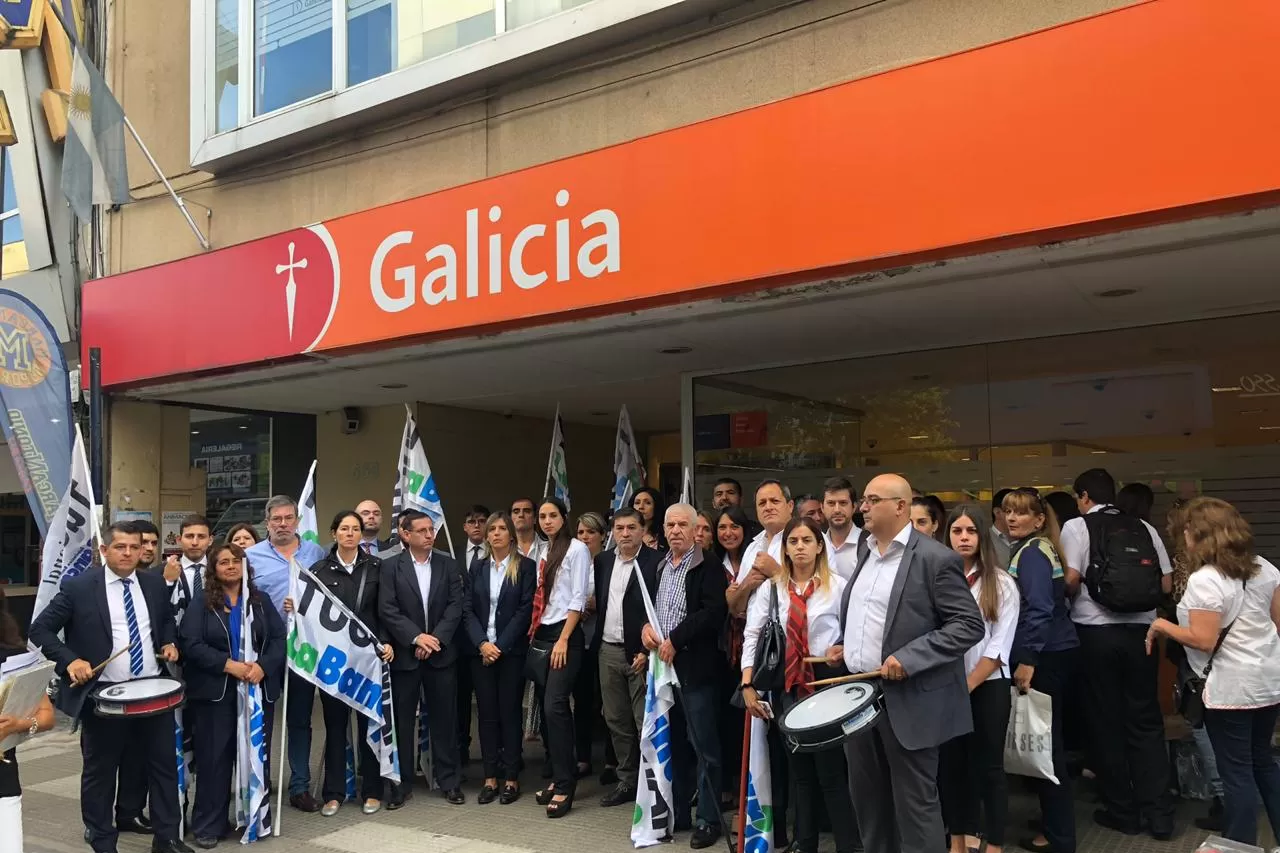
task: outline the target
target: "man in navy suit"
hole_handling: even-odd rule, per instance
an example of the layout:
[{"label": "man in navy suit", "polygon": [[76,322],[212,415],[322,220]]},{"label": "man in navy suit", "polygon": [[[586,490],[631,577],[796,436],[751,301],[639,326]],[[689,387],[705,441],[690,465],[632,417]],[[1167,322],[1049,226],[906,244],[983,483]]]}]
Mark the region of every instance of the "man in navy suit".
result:
[{"label": "man in navy suit", "polygon": [[[176,627],[167,586],[160,575],[135,571],[141,554],[141,537],[131,524],[119,523],[105,529],[101,551],[106,567],[95,567],[65,582],[56,596],[32,623],[29,638],[55,665],[66,686],[58,694],[56,706],[81,725],[82,770],[80,807],[94,853],[111,853],[116,850],[118,832],[112,818],[118,772],[123,755],[130,750],[144,752],[154,834],[152,853],[193,853],[178,836],[179,821],[174,716],[171,711],[141,718],[108,718],[95,715],[90,694],[100,686],[162,675],[158,660],[177,661]],[[93,670],[123,650],[97,673]]]},{"label": "man in navy suit", "polygon": [[464,616],[462,575],[452,557],[433,549],[435,534],[431,517],[412,509],[401,514],[399,528],[405,550],[383,562],[379,593],[379,611],[384,629],[389,633],[396,654],[391,665],[397,736],[401,768],[401,784],[393,787],[389,810],[403,807],[413,780],[414,733],[419,697],[427,709],[433,771],[448,803],[461,805],[466,800],[461,790],[456,715],[456,674],[459,643],[454,641]]}]

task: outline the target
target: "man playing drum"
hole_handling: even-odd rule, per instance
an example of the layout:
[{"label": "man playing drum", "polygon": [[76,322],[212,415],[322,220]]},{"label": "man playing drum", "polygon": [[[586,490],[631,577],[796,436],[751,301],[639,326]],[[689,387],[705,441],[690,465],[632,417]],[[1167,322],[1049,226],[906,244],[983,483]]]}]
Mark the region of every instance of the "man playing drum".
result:
[{"label": "man playing drum", "polygon": [[964,580],[962,557],[916,531],[910,522],[911,487],[903,477],[883,474],[868,483],[861,503],[869,543],[845,589],[842,610],[843,660],[851,673],[880,671],[886,719],[870,731],[845,742],[852,798],[866,853],[939,850],[945,835],[937,786],[938,748],[942,743],[972,730],[963,658],[968,649],[984,638],[984,620]]},{"label": "man playing drum", "polygon": [[56,706],[81,724],[82,775],[80,800],[83,817],[94,853],[115,853],[118,833],[112,819],[118,768],[127,749],[145,753],[155,853],[193,853],[179,838],[178,797],[174,718],[172,709],[148,716],[103,717],[95,713],[91,692],[106,685],[155,678],[162,674],[156,658],[173,663],[179,657],[175,643],[176,628],[166,585],[161,576],[135,572],[141,549],[140,535],[129,524],[117,523],[103,531],[102,555],[106,567],[93,567],[67,582],[31,625],[30,638],[55,665],[66,685],[58,694]]}]

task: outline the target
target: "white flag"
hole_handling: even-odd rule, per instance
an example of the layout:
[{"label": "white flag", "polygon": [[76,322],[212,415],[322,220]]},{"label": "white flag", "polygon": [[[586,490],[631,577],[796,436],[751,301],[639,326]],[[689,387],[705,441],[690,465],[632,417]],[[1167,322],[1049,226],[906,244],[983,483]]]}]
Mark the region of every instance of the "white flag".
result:
[{"label": "white flag", "polygon": [[[269,794],[265,769],[268,745],[265,729],[262,684],[240,683],[238,690],[237,742],[236,771],[236,825],[245,829],[240,843],[247,844],[270,836],[272,832]],[[248,566],[246,562],[242,576],[240,603],[242,615],[241,635],[242,661],[253,664],[259,658],[253,646],[253,610],[249,603]]]},{"label": "white flag", "polygon": [[547,472],[546,494],[554,496],[562,501],[567,509],[571,508],[567,478],[567,468],[565,454],[565,442],[559,406],[557,406],[554,422],[551,449]]},{"label": "white flag", "polygon": [[44,542],[41,561],[42,575],[33,610],[33,621],[55,596],[64,580],[80,574],[92,565],[94,541],[99,538],[98,523],[88,465],[81,433],[77,425],[72,453],[69,484],[51,521]]},{"label": "white flag", "polygon": [[[674,667],[663,662],[657,654],[649,654],[645,711],[640,739],[640,757],[639,780],[630,838],[637,849],[671,840],[675,818],[673,791],[673,752],[671,726],[671,711],[675,703],[675,690],[679,683]],[[640,586],[649,624],[657,627],[659,623],[650,592],[637,564],[633,572]]]},{"label": "white flag", "polygon": [[690,505],[696,507],[694,491],[694,484],[690,469],[687,466],[684,470],[681,495],[681,501]]},{"label": "white flag", "polygon": [[82,47],[78,45],[74,48],[71,88],[67,112],[67,131],[64,145],[61,184],[62,192],[81,221],[89,221],[93,204],[116,205],[128,203],[130,199],[124,138],[125,130],[123,109],[111,92],[101,73],[93,64]]},{"label": "white flag", "polygon": [[393,524],[398,524],[399,515],[406,510],[419,510],[430,517],[437,532],[441,531],[445,523],[444,512],[419,431],[411,409],[406,405],[406,420],[403,432],[397,485],[393,495]]},{"label": "white flag", "polygon": [[615,442],[614,472],[615,476],[612,504],[613,511],[620,509],[644,484],[646,475],[640,457],[627,408],[623,405],[620,412]]},{"label": "white flag", "polygon": [[298,535],[303,540],[319,545],[319,533],[316,512],[316,462],[314,459],[298,503],[299,517]]},{"label": "white flag", "polygon": [[767,735],[767,722],[751,716],[750,727],[747,791],[743,820],[744,828],[738,849],[752,853],[774,853],[774,813],[772,800],[771,773]]}]

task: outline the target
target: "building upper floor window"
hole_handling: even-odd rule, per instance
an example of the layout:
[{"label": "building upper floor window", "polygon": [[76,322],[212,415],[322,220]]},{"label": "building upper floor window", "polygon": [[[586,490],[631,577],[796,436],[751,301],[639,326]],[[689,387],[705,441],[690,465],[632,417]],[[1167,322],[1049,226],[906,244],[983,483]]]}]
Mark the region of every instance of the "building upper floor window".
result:
[{"label": "building upper floor window", "polygon": [[517,72],[513,65],[535,56],[549,62],[572,55],[569,44],[594,35],[597,44],[624,39],[660,25],[654,14],[667,9],[688,7],[689,15],[729,0],[192,0],[193,46],[204,45],[204,50],[192,50],[192,164],[206,169],[244,158],[253,149],[270,147],[322,123],[354,121],[365,111],[437,90],[442,100],[465,86],[481,86]]}]

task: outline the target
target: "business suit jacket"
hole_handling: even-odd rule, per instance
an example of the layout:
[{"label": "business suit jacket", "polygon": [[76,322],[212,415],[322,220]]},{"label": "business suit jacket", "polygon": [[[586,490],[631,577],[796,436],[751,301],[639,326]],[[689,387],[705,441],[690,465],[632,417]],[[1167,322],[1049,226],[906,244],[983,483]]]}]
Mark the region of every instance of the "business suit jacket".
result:
[{"label": "business suit jacket", "polygon": [[[57,708],[74,719],[80,716],[89,694],[98,686],[100,675],[78,687],[73,686],[67,675],[67,667],[78,658],[96,666],[109,658],[114,651],[110,613],[106,590],[106,568],[91,567],[80,575],[65,581],[55,597],[33,622],[29,632],[30,639],[56,666],[56,673],[64,679],[56,698]],[[151,623],[152,648],[144,653],[158,654],[165,645],[176,644],[176,623],[169,597],[169,590],[162,576],[135,572],[134,577],[145,600]],[[65,632],[65,640],[58,637],[59,632]]]},{"label": "business suit jacket", "polygon": [[[890,595],[882,644],[883,657],[895,656],[908,675],[904,681],[881,681],[887,718],[897,739],[908,751],[936,747],[953,738],[973,731],[963,655],[984,637],[984,621],[964,578],[962,557],[934,540],[912,529]],[[844,593],[841,614],[841,643],[853,588],[870,555],[864,550]]]},{"label": "business suit jacket", "polygon": [[[531,622],[535,589],[537,581],[537,566],[531,559],[520,556],[515,584],[504,576],[496,605],[495,627],[497,634],[496,644],[504,656],[524,656],[528,647],[528,632]],[[486,559],[473,562],[469,571],[468,597],[470,606],[464,616],[465,630],[471,654],[478,654],[480,645],[487,642],[487,631],[491,608],[495,606],[490,597],[489,568],[490,561]]]},{"label": "business suit jacket", "polygon": [[[188,609],[179,628],[179,644],[184,664],[183,675],[186,685],[185,695],[188,700],[219,701],[235,687],[223,668],[232,655],[229,616],[220,608],[215,611],[197,602]],[[261,684],[265,700],[272,703],[279,697],[284,677],[286,636],[283,621],[268,597],[259,593],[250,599],[249,607],[253,614],[251,639],[265,677]]]},{"label": "business suit jacket", "polygon": [[[686,617],[672,629],[669,637],[676,650],[674,664],[679,680],[686,685],[719,683],[726,662],[719,646],[719,635],[723,628],[728,610],[726,596],[728,584],[722,562],[714,553],[694,546],[696,552],[685,582],[687,602]],[[670,570],[664,562],[659,564],[662,571]],[[657,585],[650,592],[657,599]]]},{"label": "business suit jacket", "polygon": [[424,605],[412,557],[407,548],[394,557],[383,561],[378,598],[381,622],[395,651],[392,670],[411,671],[421,662],[414,656],[413,640],[420,634],[428,633],[438,639],[442,648],[423,662],[434,668],[443,668],[451,665],[457,660],[458,650],[455,635],[462,623],[464,613],[462,577],[454,558],[433,549],[430,558],[432,572],[425,612],[429,615],[430,629],[424,623]]},{"label": "business suit jacket", "polygon": [[[633,660],[635,655],[645,651],[641,638],[642,629],[648,620],[640,586],[633,573],[627,584],[623,599],[623,622],[624,648],[628,661]],[[592,645],[598,649],[602,641],[610,589],[616,556],[616,548],[599,553],[594,559],[597,623]],[[657,550],[642,545],[636,556],[637,563],[651,596],[656,596],[658,579],[657,572],[661,556]]]}]

